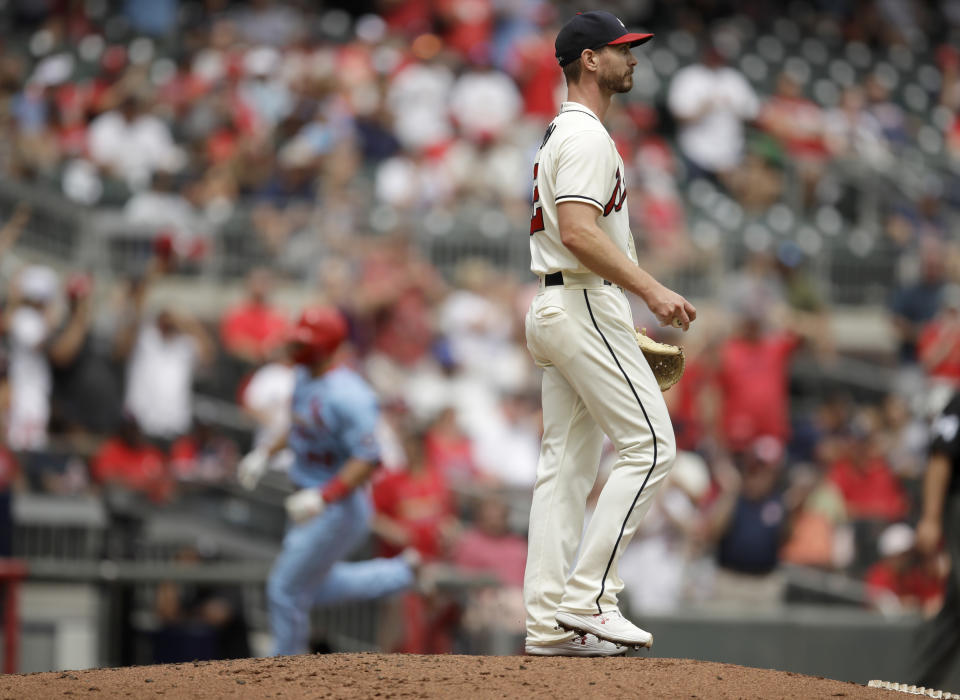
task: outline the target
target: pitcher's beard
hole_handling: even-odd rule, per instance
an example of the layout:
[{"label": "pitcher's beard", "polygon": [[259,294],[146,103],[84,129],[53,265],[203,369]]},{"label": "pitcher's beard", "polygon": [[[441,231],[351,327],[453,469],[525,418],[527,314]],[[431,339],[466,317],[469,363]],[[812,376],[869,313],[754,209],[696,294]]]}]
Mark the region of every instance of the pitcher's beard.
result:
[{"label": "pitcher's beard", "polygon": [[618,75],[611,75],[609,74],[601,76],[599,83],[600,87],[612,93],[623,93],[630,92],[633,86],[632,73],[626,76]]}]

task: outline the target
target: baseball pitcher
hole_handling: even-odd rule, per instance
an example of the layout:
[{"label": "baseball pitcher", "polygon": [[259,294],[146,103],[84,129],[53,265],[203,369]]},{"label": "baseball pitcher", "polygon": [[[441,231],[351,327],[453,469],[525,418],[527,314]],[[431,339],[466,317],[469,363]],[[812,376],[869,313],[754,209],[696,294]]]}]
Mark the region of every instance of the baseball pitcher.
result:
[{"label": "baseball pitcher", "polygon": [[[543,372],[542,396],[544,431],[530,518],[528,556],[524,587],[528,655],[612,656],[625,653],[628,647],[650,647],[653,637],[619,614],[617,596],[623,587],[616,564],[673,463],[676,450],[672,426],[657,380],[637,344],[627,292],[640,296],[661,324],[687,328],[696,317],[694,306],[640,269],[629,225],[624,164],[602,122],[613,94],[630,91],[637,62],[630,49],[651,40],[652,34],[629,33],[620,20],[607,12],[585,12],[572,17],[556,36],[556,55],[566,79],[569,97],[546,131],[533,167],[533,214],[530,227],[532,271],[540,277],[540,289],[525,318],[528,349]],[[609,437],[620,455],[601,494],[587,531],[582,535],[586,499],[596,478],[604,433]]]}]

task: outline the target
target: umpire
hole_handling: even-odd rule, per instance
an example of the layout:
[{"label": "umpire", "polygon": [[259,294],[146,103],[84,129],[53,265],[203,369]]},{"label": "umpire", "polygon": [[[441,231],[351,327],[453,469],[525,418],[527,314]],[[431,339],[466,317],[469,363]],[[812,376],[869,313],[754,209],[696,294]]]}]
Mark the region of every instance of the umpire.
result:
[{"label": "umpire", "polygon": [[944,537],[951,564],[942,608],[936,617],[923,624],[918,631],[914,668],[917,672],[917,684],[927,687],[938,688],[960,683],[960,393],[954,393],[943,412],[934,422],[926,472],[923,485],[922,512],[917,527],[916,544],[921,553],[934,553]]}]

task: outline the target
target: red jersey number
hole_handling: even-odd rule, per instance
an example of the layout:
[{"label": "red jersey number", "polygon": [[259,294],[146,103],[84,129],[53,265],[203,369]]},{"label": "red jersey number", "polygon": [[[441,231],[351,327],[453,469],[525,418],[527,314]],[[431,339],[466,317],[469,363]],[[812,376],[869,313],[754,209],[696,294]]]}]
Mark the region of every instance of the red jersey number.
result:
[{"label": "red jersey number", "polygon": [[625,184],[622,180],[619,167],[616,172],[616,183],[613,194],[605,206],[603,212],[603,216],[607,216],[613,211],[619,212],[621,209],[626,198],[626,191]]},{"label": "red jersey number", "polygon": [[530,225],[530,233],[531,237],[535,233],[544,230],[545,227],[542,209],[538,204],[539,200],[539,193],[537,183],[537,179],[539,163],[535,163],[533,174],[534,183],[533,196],[533,202],[534,210]]}]

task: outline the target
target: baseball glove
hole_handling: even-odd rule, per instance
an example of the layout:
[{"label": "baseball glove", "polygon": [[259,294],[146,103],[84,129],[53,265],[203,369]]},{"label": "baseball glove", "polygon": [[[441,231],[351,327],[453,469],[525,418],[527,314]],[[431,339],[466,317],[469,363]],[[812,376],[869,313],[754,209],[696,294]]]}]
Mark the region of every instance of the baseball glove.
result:
[{"label": "baseball glove", "polygon": [[644,356],[647,360],[657,380],[660,389],[664,392],[678,382],[682,376],[685,365],[685,360],[682,347],[658,342],[648,337],[645,329],[635,330],[638,344]]}]

